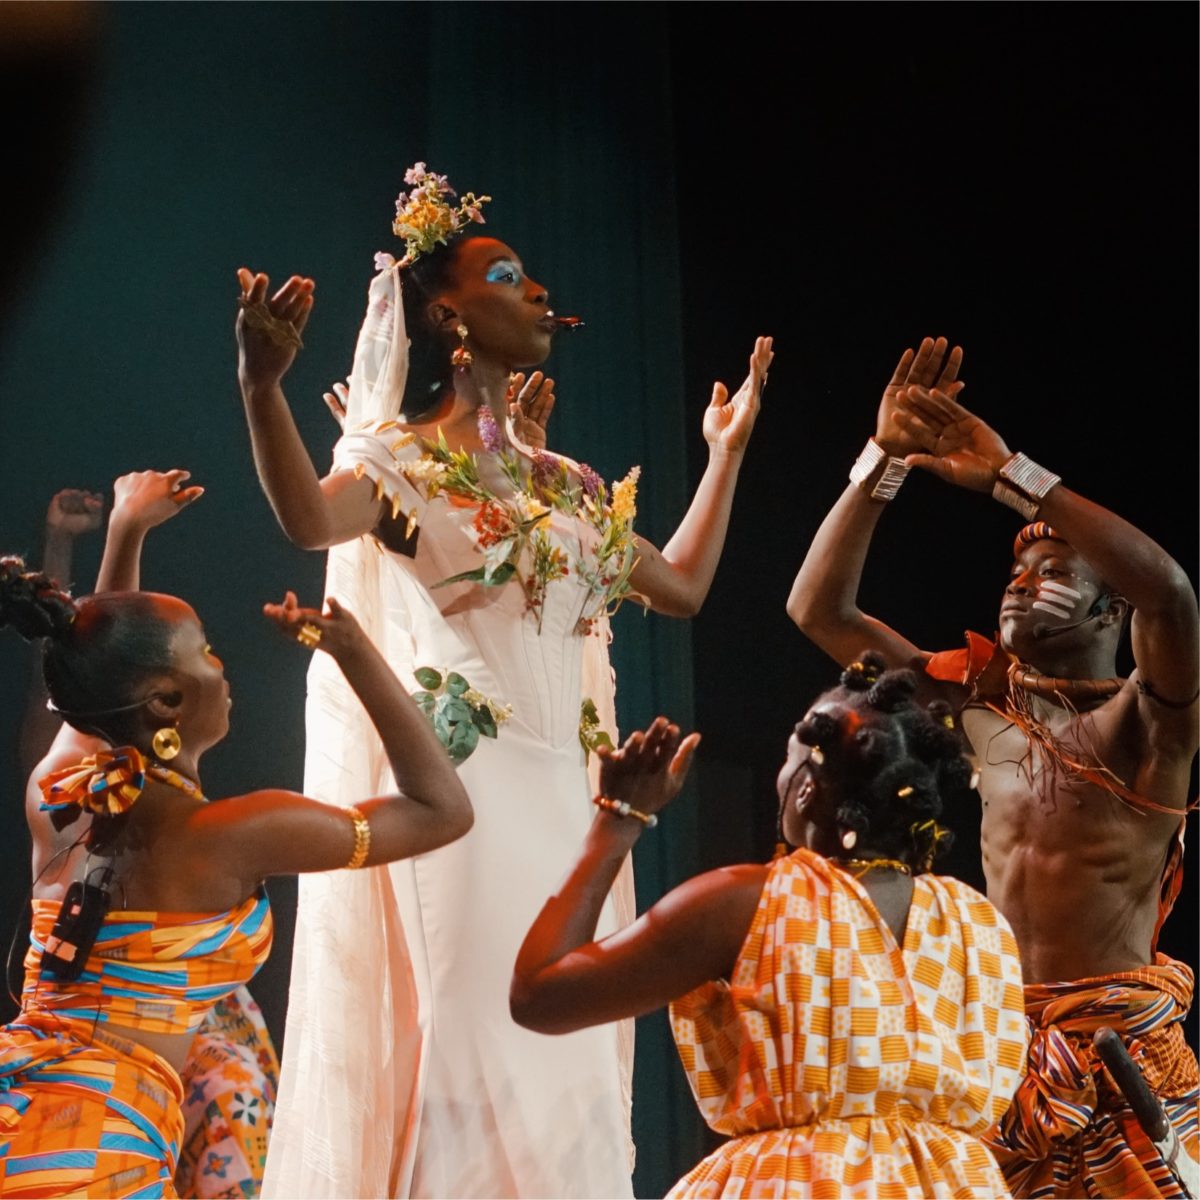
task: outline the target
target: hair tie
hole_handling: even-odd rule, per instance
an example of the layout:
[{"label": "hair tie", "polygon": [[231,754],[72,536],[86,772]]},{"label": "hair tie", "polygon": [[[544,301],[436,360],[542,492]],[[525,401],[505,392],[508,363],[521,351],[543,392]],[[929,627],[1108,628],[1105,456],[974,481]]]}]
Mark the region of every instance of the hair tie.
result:
[{"label": "hair tie", "polygon": [[909,830],[918,856],[918,872],[929,872],[942,845],[954,836],[950,830],[941,826],[933,818],[911,825]]}]

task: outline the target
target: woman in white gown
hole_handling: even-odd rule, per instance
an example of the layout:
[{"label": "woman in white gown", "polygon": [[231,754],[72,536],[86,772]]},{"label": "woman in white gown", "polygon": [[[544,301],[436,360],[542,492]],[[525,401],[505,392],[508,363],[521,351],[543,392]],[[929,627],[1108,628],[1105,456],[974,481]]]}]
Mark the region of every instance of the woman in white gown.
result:
[{"label": "woman in white gown", "polygon": [[[260,480],[288,537],[306,549],[330,548],[327,589],[355,612],[407,686],[427,688],[426,704],[475,805],[475,828],[455,845],[390,868],[305,879],[301,887],[281,1088],[263,1194],[270,1196],[629,1196],[631,1031],[608,1026],[553,1040],[520,1029],[508,1014],[508,985],[521,939],[591,822],[591,795],[581,734],[581,702],[594,701],[599,727],[615,735],[606,612],[630,590],[653,608],[676,616],[694,614],[708,589],[723,545],[735,482],[772,354],[769,339],[758,339],[747,381],[732,399],[718,383],[703,423],[711,460],[688,513],[663,553],[631,534],[636,471],[609,493],[589,470],[529,447],[540,430],[520,407],[547,414],[553,385],[535,374],[510,410],[510,373],[544,361],[556,326],[544,289],[526,276],[517,254],[496,239],[461,234],[383,267],[372,283],[350,380],[345,426],[329,476],[318,480],[279,385],[298,348],[289,323],[308,319],[313,283],[294,276],[270,298],[267,277],[242,271],[239,372]],[[387,762],[337,675],[317,655],[310,673],[305,786],[311,795],[346,804],[387,771]],[[631,878],[614,890],[604,922],[610,930],[633,919]],[[444,182],[415,170],[406,179],[443,204]],[[417,388],[418,423],[399,423]]]}]

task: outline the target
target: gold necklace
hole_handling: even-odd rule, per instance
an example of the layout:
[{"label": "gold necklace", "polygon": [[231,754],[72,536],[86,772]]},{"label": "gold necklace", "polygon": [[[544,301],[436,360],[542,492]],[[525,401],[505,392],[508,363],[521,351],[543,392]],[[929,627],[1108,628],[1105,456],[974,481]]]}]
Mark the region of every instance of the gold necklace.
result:
[{"label": "gold necklace", "polygon": [[899,860],[881,857],[867,859],[855,858],[831,859],[835,866],[848,871],[857,879],[874,869],[881,869],[894,870],[906,875],[911,875],[912,871],[909,865]]}]

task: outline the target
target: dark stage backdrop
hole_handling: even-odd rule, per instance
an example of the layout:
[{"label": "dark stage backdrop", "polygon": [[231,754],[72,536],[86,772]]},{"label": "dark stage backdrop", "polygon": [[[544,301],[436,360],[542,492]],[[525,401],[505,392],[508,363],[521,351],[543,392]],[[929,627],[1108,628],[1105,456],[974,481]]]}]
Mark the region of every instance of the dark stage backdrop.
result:
[{"label": "dark stage backdrop", "polygon": [[[624,729],[662,710],[706,734],[694,791],[637,851],[642,903],[699,867],[763,856],[773,841],[773,775],[791,725],[832,674],[782,610],[795,567],[871,427],[877,398],[901,350],[926,333],[943,333],[966,346],[967,398],[1017,446],[1150,532],[1195,575],[1195,10],[1183,5],[794,6],[784,36],[779,5],[452,4],[246,5],[125,4],[107,9],[87,102],[58,144],[70,181],[0,330],[2,547],[35,553],[44,505],[61,486],[103,489],[127,469],[185,466],[210,490],[196,508],[150,536],[144,584],[186,596],[203,615],[235,688],[234,730],[204,768],[210,794],[301,782],[304,658],[262,624],[257,606],[289,587],[317,596],[323,560],[286,544],[257,488],[236,392],[232,332],[235,267],[313,274],[318,303],[287,390],[319,466],[335,437],[319,393],[347,370],[375,249],[391,249],[391,202],[406,164],[423,158],[463,188],[493,194],[489,227],[514,245],[560,310],[584,314],[589,329],[556,349],[549,367],[559,382],[551,443],[611,476],[642,463],[641,527],[660,542],[668,536],[703,465],[698,423],[713,377],[737,384],[755,333],[774,333],[778,357],[739,491],[728,548],[706,609],[691,625],[623,612],[614,648]],[[932,649],[956,644],[965,626],[991,632],[1017,518],[992,502],[913,476],[882,524],[865,582],[864,605]],[[707,1145],[660,1014],[640,1022],[635,1107],[638,1195],[660,1195]],[[0,896],[11,929],[29,883],[13,753],[27,660],[10,637],[0,644],[6,787],[13,799]],[[281,938],[255,989],[277,1033],[283,1028],[294,885],[272,884]],[[1164,948],[1196,963],[1195,857]],[[977,812],[958,814],[953,870],[978,884]],[[75,580],[86,589],[99,557],[97,544],[81,544]],[[19,111],[36,137],[49,110],[32,91]],[[20,181],[36,198],[56,177],[45,169]]]}]

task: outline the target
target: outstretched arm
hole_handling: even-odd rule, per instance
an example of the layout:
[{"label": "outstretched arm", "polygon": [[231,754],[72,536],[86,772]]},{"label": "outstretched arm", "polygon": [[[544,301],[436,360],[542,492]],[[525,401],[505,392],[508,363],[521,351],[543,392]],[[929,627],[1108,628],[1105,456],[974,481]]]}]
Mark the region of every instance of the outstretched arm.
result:
[{"label": "outstretched arm", "polygon": [[299,336],[312,310],[314,282],[294,275],[268,300],[269,277],[240,269],[237,274],[243,293],[236,328],[239,350],[239,377],[259,480],[288,539],[304,549],[323,549],[371,531],[378,522],[382,508],[370,481],[342,471],[320,480],[297,429],[281,385],[299,347]]},{"label": "outstretched arm", "polygon": [[[861,486],[848,486],[818,530],[793,585],[786,607],[790,618],[818,646],[843,667],[866,649],[878,652],[893,667],[908,666],[925,655],[903,635],[858,608],[857,596],[870,543],[887,501],[873,499]],[[897,406],[903,389],[913,383],[937,384],[952,395],[963,387],[956,381],[963,354],[959,346],[949,350],[946,338],[925,338],[916,351],[906,349],[882,397],[874,440],[887,455],[898,458],[922,447],[897,420]]]},{"label": "outstretched arm", "polygon": [[[1041,497],[1037,517],[1048,522],[1133,609],[1131,628],[1132,649],[1141,684],[1151,692],[1139,702],[1152,727],[1178,737],[1180,747],[1190,756],[1196,745],[1195,703],[1200,634],[1195,595],[1185,572],[1153,539],[1110,511],[1069,490],[1060,481]],[[909,388],[901,400],[902,418],[935,452],[910,454],[909,461],[949,482],[971,490],[992,493],[1001,472],[1014,457],[1003,437],[941,389]]]},{"label": "outstretched arm", "polygon": [[630,576],[634,589],[648,600],[651,608],[670,616],[691,617],[698,612],[709,591],[724,544],[740,465],[761,404],[761,393],[773,356],[772,337],[759,337],[751,356],[748,376],[732,399],[723,383],[715,382],[711,401],[704,418],[704,435],[709,447],[709,463],[683,521],[661,552],[642,538],[637,539],[638,562]]},{"label": "outstretched arm", "polygon": [[177,469],[166,472],[150,470],[131,473],[118,478],[113,484],[114,498],[102,561],[95,588],[96,592],[140,590],[140,560],[145,537],[150,529],[166,521],[202,496],[205,489],[199,486],[184,487],[191,474],[187,471]]},{"label": "outstretched arm", "polygon": [[[597,943],[593,940],[601,908],[624,859],[645,827],[643,821],[602,811],[596,817],[580,855],[558,891],[547,902],[528,933],[516,961],[510,993],[510,1011],[518,1023],[543,1033],[562,1033],[652,1011],[705,982],[729,974],[756,908],[766,868],[753,866],[714,871],[689,881],[669,894],[633,924]],[[679,730],[660,717],[644,734],[634,732],[619,751],[606,753],[600,782],[605,796],[647,814],[658,813],[680,789],[699,737],[694,734],[680,743]]]},{"label": "outstretched arm", "polygon": [[[394,794],[363,799],[357,806],[370,826],[369,850],[362,865],[375,865],[431,851],[467,833],[474,822],[471,803],[450,758],[431,725],[354,618],[329,597],[324,612],[300,607],[290,591],[281,605],[266,605],[263,612],[289,636],[307,642],[334,658],[379,734],[398,789]],[[290,792],[266,791],[233,798],[202,808],[193,819],[194,853],[200,861],[225,863],[249,890],[266,876],[344,868],[356,847],[355,827],[344,810]]]},{"label": "outstretched arm", "polygon": [[[100,495],[76,489],[63,489],[52,498],[46,516],[41,570],[65,590],[70,588],[75,537],[98,530],[102,524],[103,499]],[[40,666],[40,653],[32,655],[29,689],[19,739],[19,760],[23,778],[27,778],[51,745],[61,725],[60,719],[46,708],[47,695]]]}]

